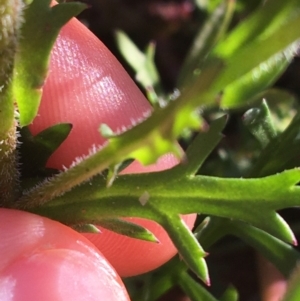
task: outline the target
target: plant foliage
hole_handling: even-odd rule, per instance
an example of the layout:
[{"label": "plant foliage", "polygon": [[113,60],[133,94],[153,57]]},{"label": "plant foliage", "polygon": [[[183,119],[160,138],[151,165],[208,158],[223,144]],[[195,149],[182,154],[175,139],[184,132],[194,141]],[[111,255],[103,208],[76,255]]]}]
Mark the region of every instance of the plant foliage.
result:
[{"label": "plant foliage", "polygon": [[[300,3],[296,0],[265,0],[247,17],[236,25],[232,21],[235,15],[235,1],[197,1],[198,9],[206,11],[207,19],[199,30],[183,65],[178,81],[180,93],[176,99],[163,90],[154,60],[155,47],[151,44],[143,54],[124,33],[118,32],[117,37],[120,49],[134,69],[140,82],[145,89],[154,107],[152,115],[136,126],[122,133],[113,133],[103,124],[102,131],[108,138],[108,145],[66,171],[47,177],[50,171],[45,170],[45,162],[69,133],[71,125],[65,124],[52,127],[35,137],[31,136],[26,127],[36,115],[42,93],[41,88],[46,77],[51,49],[62,26],[71,18],[83,9],[84,5],[77,3],[63,3],[50,8],[50,0],[33,0],[24,11],[24,21],[18,34],[19,44],[14,61],[13,75],[10,83],[13,97],[17,100],[22,139],[21,158],[23,165],[20,176],[22,187],[21,196],[4,203],[6,207],[26,210],[55,219],[80,230],[94,232],[96,224],[125,235],[157,243],[155,236],[146,229],[124,221],[122,217],[134,216],[154,220],[165,228],[184,261],[172,260],[149,285],[148,289],[152,293],[145,299],[138,291],[131,297],[135,300],[155,300],[172,286],[178,284],[193,301],[204,300],[218,300],[188,273],[188,268],[209,285],[209,269],[204,258],[209,248],[223,237],[229,235],[236,236],[268,258],[288,278],[299,260],[300,254],[291,246],[297,243],[291,228],[276,211],[286,208],[300,206],[300,189],[297,185],[300,180],[299,159],[299,113],[284,131],[278,131],[268,100],[273,83],[285,70],[293,58],[300,35]],[[229,178],[201,174],[209,157],[219,146],[228,117],[223,110],[238,109],[246,111],[243,129],[249,130],[259,143],[250,165],[243,177]],[[117,170],[116,166],[128,159],[135,159],[146,165],[154,162],[162,155],[169,152],[175,154],[183,163],[169,170],[141,175],[124,175],[107,179],[100,173],[107,169],[111,172]],[[197,213],[207,216],[194,234],[181,222],[180,214]],[[192,131],[198,132],[185,153],[178,145],[177,139]],[[299,277],[298,270],[291,281],[290,290],[284,300],[296,300],[300,290],[293,284]],[[238,300],[238,293],[230,286],[219,300]],[[283,90],[272,90],[273,95],[280,103],[286,95]],[[209,120],[209,129],[205,132],[203,115]],[[5,101],[0,100],[0,112],[6,105]],[[32,160],[33,153],[41,154]],[[210,117],[221,113],[221,118]],[[5,167],[0,159],[0,169]],[[261,104],[263,96],[266,100]]]}]

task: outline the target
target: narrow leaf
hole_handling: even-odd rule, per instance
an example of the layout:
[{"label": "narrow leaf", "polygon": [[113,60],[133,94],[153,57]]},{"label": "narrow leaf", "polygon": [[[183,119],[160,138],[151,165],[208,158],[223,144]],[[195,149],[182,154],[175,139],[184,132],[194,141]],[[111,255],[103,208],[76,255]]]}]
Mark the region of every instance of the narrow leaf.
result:
[{"label": "narrow leaf", "polygon": [[178,275],[179,279],[178,284],[186,294],[192,301],[217,301],[217,299],[207,291],[207,289],[201,285],[202,284],[196,282],[187,272],[182,272]]},{"label": "narrow leaf", "polygon": [[20,125],[23,126],[30,124],[37,113],[41,97],[43,85],[47,74],[50,52],[57,36],[62,26],[67,23],[70,19],[82,11],[86,6],[80,3],[63,3],[50,7],[50,0],[34,0],[24,11],[24,22],[21,28],[19,47],[15,60],[14,76],[13,81],[13,90],[14,96],[17,102],[20,113]]},{"label": "narrow leaf", "polygon": [[91,224],[80,224],[72,226],[73,229],[81,233],[87,233],[100,234],[101,232],[95,225]]},{"label": "narrow leaf", "polygon": [[300,259],[300,253],[296,249],[271,235],[252,226],[247,224],[236,221],[233,222],[227,221],[228,234],[229,233],[237,236],[245,242],[253,247],[261,253],[265,257],[276,266],[283,275],[287,277],[291,274],[297,263]]},{"label": "narrow leaf", "polygon": [[104,218],[106,219],[101,219],[97,220],[97,224],[102,227],[122,235],[128,236],[129,237],[147,241],[151,242],[158,243],[159,241],[152,232],[141,226],[134,223],[129,222],[129,221],[116,218]]},{"label": "narrow leaf", "polygon": [[210,285],[210,282],[206,263],[203,257],[208,254],[203,250],[201,246],[192,233],[187,227],[184,223],[179,216],[167,216],[169,217],[164,217],[161,223],[164,228],[168,233],[174,244],[178,250],[183,259],[189,267],[201,280],[208,285]]},{"label": "narrow leaf", "polygon": [[189,146],[186,152],[186,159],[184,163],[177,166],[173,168],[173,176],[175,176],[175,173],[189,176],[196,174],[196,173],[202,165],[206,159],[215,148],[222,138],[221,132],[224,128],[227,121],[227,116],[225,115],[211,123],[209,127],[208,131],[203,132],[198,134]]},{"label": "narrow leaf", "polygon": [[230,57],[236,52],[244,46],[252,42],[257,39],[269,28],[269,34],[271,34],[270,27],[274,33],[282,24],[288,20],[290,16],[299,6],[299,2],[296,0],[289,0],[285,1],[277,0],[269,0],[261,3],[261,5],[246,19],[237,26],[217,47],[215,53],[224,57]]},{"label": "narrow leaf", "polygon": [[153,105],[158,104],[158,95],[162,95],[162,89],[160,85],[160,80],[158,72],[154,62],[155,46],[153,43],[150,43],[147,48],[145,53],[139,50],[137,46],[133,43],[125,33],[121,31],[116,31],[116,37],[117,43],[122,55],[134,70],[136,74],[136,79],[144,88],[148,95],[148,98]]},{"label": "narrow leaf", "polygon": [[257,95],[267,88],[274,84],[279,77],[286,69],[291,62],[294,56],[294,46],[290,47],[280,54],[273,56],[266,61],[261,63],[256,67],[249,72],[244,75],[230,84],[226,86],[223,92],[221,100],[221,107],[227,109],[232,108],[236,108],[242,106],[248,106],[255,100]]},{"label": "narrow leaf", "polygon": [[229,286],[226,290],[222,296],[219,301],[238,301],[239,299],[239,295],[237,289],[232,286]]},{"label": "narrow leaf", "polygon": [[136,72],[144,65],[145,57],[144,53],[137,47],[123,31],[118,30],[115,33],[117,44],[121,53],[127,61]]},{"label": "narrow leaf", "polygon": [[229,58],[226,58],[226,64],[227,66],[215,83],[214,87],[217,92],[223,89],[228,85],[250,71],[261,63],[265,61],[276,54],[278,55],[273,59],[279,59],[281,55],[280,52],[284,51],[288,46],[293,44],[296,40],[300,38],[300,34],[297,29],[300,25],[300,11],[296,17],[288,21],[284,24],[275,32],[263,39],[253,41],[248,43],[247,46],[242,48]]},{"label": "narrow leaf", "polygon": [[237,220],[227,219],[216,217],[210,217],[206,226],[197,236],[205,247],[205,248],[209,248],[219,239],[227,235],[233,235],[239,238],[259,252],[276,266],[284,276],[288,277],[296,265],[300,258],[300,254],[294,247],[255,227],[247,223],[241,222]]},{"label": "narrow leaf", "polygon": [[234,11],[235,1],[228,0],[223,3],[216,9],[205,23],[200,29],[196,36],[191,48],[188,53],[186,57],[179,75],[178,80],[178,85],[183,86],[190,82],[194,76],[194,72],[200,72],[202,65],[206,58],[209,53],[215,45],[221,38],[226,31]]},{"label": "narrow leaf", "polygon": [[248,129],[255,137],[259,141],[263,148],[267,146],[272,140],[276,138],[277,134],[275,128],[271,114],[266,101],[264,99],[262,103],[259,108],[253,108],[247,111],[243,116],[243,123]]}]

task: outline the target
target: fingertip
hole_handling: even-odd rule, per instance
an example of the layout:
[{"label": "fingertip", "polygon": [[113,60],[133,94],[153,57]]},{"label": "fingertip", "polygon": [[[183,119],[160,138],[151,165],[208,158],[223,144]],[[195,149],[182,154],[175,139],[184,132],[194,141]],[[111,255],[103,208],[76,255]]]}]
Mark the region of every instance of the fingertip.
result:
[{"label": "fingertip", "polygon": [[124,285],[115,271],[93,244],[81,235],[68,227],[52,220],[29,213],[7,209],[0,209],[0,233],[1,237],[0,254],[0,301],[29,301],[41,300],[46,301],[75,300],[104,300],[121,301],[129,300]]},{"label": "fingertip", "polygon": [[1,276],[0,287],[0,291],[5,292],[6,296],[14,296],[10,299],[2,299],[0,300],[23,301],[33,301],[37,300],[50,301],[62,301],[66,300],[79,301],[83,300],[90,301],[98,300],[127,301],[128,297],[127,293],[121,281],[117,275],[101,256],[91,257],[78,251],[62,249],[55,250],[46,250],[20,259],[6,269]]},{"label": "fingertip", "polygon": [[22,256],[47,249],[62,248],[76,250],[81,252],[90,253],[96,252],[96,250],[90,242],[78,233],[66,226],[58,222],[33,214],[16,210],[6,209],[0,209],[0,235],[1,239],[0,258],[0,272],[13,261]]}]

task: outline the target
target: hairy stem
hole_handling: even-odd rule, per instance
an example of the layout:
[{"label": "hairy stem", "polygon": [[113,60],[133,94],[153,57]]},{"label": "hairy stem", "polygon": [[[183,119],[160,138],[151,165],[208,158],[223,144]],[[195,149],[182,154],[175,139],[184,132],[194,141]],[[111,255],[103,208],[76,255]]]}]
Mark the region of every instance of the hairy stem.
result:
[{"label": "hairy stem", "polygon": [[14,116],[14,101],[12,93],[11,82],[13,71],[14,58],[15,54],[18,37],[18,30],[21,24],[22,0],[0,0],[0,205],[2,206],[14,200],[17,193],[17,186],[19,174],[17,169],[16,146],[16,122]]}]

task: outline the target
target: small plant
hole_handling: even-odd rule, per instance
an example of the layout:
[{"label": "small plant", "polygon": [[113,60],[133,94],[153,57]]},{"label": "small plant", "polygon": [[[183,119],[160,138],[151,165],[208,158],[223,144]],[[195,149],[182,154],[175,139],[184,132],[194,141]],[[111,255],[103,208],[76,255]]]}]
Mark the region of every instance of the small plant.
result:
[{"label": "small plant", "polygon": [[[33,0],[25,4],[20,0],[0,0],[0,202],[2,209],[0,227],[12,219],[11,209],[23,210],[58,221],[77,230],[94,243],[121,276],[126,277],[146,273],[164,264],[178,251],[179,255],[157,270],[125,281],[132,300],[155,301],[177,284],[191,300],[238,300],[238,292],[231,286],[223,290],[221,298],[208,291],[206,286],[214,283],[214,277],[210,278],[206,257],[213,246],[226,236],[236,236],[274,264],[284,277],[291,278],[283,301],[295,301],[299,295],[297,283],[299,276],[297,265],[300,255],[294,247],[297,243],[294,233],[278,212],[282,209],[300,206],[299,138],[299,113],[290,93],[272,86],[289,65],[297,50],[300,36],[300,4],[298,0],[264,0],[244,19],[235,25],[234,18],[239,1],[195,1],[200,9],[206,11],[207,17],[200,29],[182,67],[175,92],[171,94],[164,90],[154,60],[155,48],[152,42],[143,54],[124,32],[118,31],[116,36],[120,51],[135,71],[137,80],[144,89],[149,101],[147,102],[109,51],[79,22],[71,18],[86,8],[77,1],[50,6],[49,0]],[[239,149],[225,145],[223,134],[228,120],[237,110],[245,112],[238,131]],[[124,301],[128,298],[119,278],[107,266],[110,281],[116,280]],[[188,141],[188,148],[183,152],[177,140],[182,137]],[[102,294],[103,300],[121,300],[121,295],[110,296]],[[195,221],[195,213],[199,214],[194,232],[190,231]],[[135,287],[137,279],[143,284]]]}]

